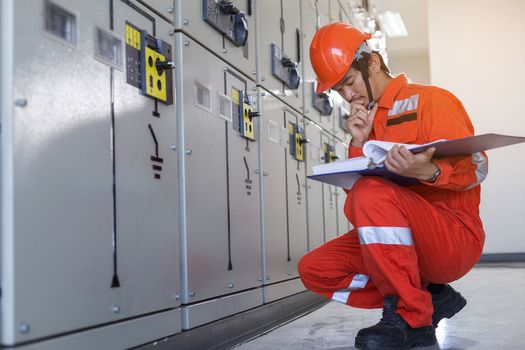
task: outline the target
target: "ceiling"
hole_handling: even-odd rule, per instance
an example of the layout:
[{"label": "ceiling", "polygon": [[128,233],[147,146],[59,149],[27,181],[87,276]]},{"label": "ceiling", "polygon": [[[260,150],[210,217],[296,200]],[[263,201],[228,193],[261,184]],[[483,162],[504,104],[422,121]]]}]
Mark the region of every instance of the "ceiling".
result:
[{"label": "ceiling", "polygon": [[375,3],[378,14],[388,10],[392,11],[396,11],[400,13],[402,17],[408,32],[408,36],[400,38],[387,38],[387,50],[390,57],[394,57],[420,55],[428,55],[428,32],[427,9],[427,0],[376,0],[369,3]]}]

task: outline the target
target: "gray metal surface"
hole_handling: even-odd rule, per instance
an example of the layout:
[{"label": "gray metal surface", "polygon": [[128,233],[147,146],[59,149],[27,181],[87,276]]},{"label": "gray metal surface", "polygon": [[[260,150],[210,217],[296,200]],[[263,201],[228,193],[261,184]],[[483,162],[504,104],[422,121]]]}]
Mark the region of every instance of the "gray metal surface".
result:
[{"label": "gray metal surface", "polygon": [[302,74],[302,58],[298,49],[298,38],[297,31],[301,29],[300,21],[300,17],[296,14],[300,13],[299,0],[266,0],[256,2],[257,9],[256,14],[260,29],[258,35],[259,53],[258,57],[260,70],[258,79],[259,84],[290,106],[298,111],[302,111],[302,82],[298,89],[293,90],[285,86],[283,82],[276,77],[272,75],[272,55],[271,44],[274,44],[281,49],[283,53],[298,64],[297,68],[300,74]]},{"label": "gray metal surface", "polygon": [[[188,274],[188,302],[194,302],[240,291],[261,285],[260,276],[261,272],[259,214],[259,190],[256,170],[258,166],[258,151],[257,144],[242,137],[233,128],[232,122],[226,121],[218,116],[218,93],[231,96],[232,88],[244,90],[255,97],[254,84],[246,80],[246,85],[234,75],[244,78],[236,71],[207,51],[188,37],[182,37],[185,44],[182,58],[184,66],[183,79],[184,85],[183,116],[185,125],[186,215],[187,222],[186,233],[188,258],[186,267]],[[209,91],[210,104],[208,109],[201,106],[196,98],[196,87]],[[247,183],[248,177],[251,183]]]},{"label": "gray metal surface", "polygon": [[[322,182],[323,201],[324,225],[325,239],[329,240],[337,236],[337,220],[336,191],[337,187],[323,183]],[[321,133],[321,148],[326,143],[333,146],[335,140],[326,133]]]},{"label": "gray metal surface", "polygon": [[266,91],[261,100],[262,118],[261,142],[263,149],[263,158],[262,163],[264,186],[264,228],[266,275],[263,283],[272,283],[297,277],[297,260],[307,251],[305,173],[305,161],[297,161],[290,153],[290,136],[288,128],[290,122],[303,128],[302,118],[291,111],[286,105]]},{"label": "gray metal surface", "polygon": [[76,14],[80,36],[76,46],[69,45],[44,33],[44,2],[17,1],[14,5],[14,30],[17,42],[14,48],[14,100],[24,100],[26,105],[17,106],[11,116],[12,130],[5,128],[1,134],[12,133],[11,149],[2,147],[2,152],[13,152],[2,156],[13,158],[13,169],[5,168],[15,180],[7,190],[11,193],[10,203],[1,209],[6,213],[12,210],[12,228],[2,232],[3,243],[10,252],[3,258],[12,260],[3,265],[3,276],[11,281],[2,285],[2,343],[7,345],[115,320],[118,316],[111,312],[115,294],[110,287],[112,275],[112,186],[110,128],[110,68],[93,59],[93,21],[109,25],[108,1],[98,1],[98,7],[90,3],[60,1],[56,3]]},{"label": "gray metal surface", "polygon": [[[307,179],[307,209],[308,231],[308,251],[322,244],[325,240],[323,209],[323,183]],[[311,170],[313,166],[321,164],[321,136],[322,130],[319,126],[308,120],[305,121],[305,130],[306,136],[309,141],[307,145],[306,162],[307,175],[311,175]]]},{"label": "gray metal surface", "polygon": [[[13,168],[1,166],[17,181],[2,184],[10,204],[2,206],[3,216],[12,216],[12,226],[2,232],[2,245],[10,252],[5,254],[2,275],[11,283],[3,283],[2,314],[2,344],[12,344],[85,328],[178,306],[175,296],[178,292],[176,157],[170,146],[176,142],[174,107],[159,106],[160,118],[152,117],[153,101],[140,95],[135,87],[126,84],[124,73],[95,59],[95,25],[110,33],[113,20],[115,37],[124,38],[124,19],[130,19],[152,31],[152,24],[121,1],[113,2],[114,17],[110,16],[110,2],[101,0],[94,3],[59,1],[51,2],[70,15],[70,31],[62,38],[45,31],[44,2],[16,1],[13,17],[17,43],[14,49],[14,101],[18,106],[12,115],[2,115],[12,127],[5,130],[12,142],[8,147],[2,147],[2,159],[14,159]],[[147,124],[156,131],[159,153],[164,159],[161,179],[155,179],[150,158],[156,147]],[[169,28],[165,22],[157,21],[157,29],[163,40],[169,40]],[[119,278],[120,286],[111,287],[114,276]],[[116,173],[112,169],[113,154],[115,155]],[[112,112],[115,120],[112,134]]]},{"label": "gray metal surface", "polygon": [[264,185],[264,234],[266,273],[264,283],[271,283],[289,278],[290,264],[287,259],[288,253],[288,223],[286,183],[287,179],[286,169],[288,134],[285,128],[284,119],[283,103],[265,90],[260,107],[262,112],[261,144],[263,148],[262,168]]},{"label": "gray metal surface", "polygon": [[226,296],[210,299],[210,300],[182,307],[182,328],[185,330],[191,329],[234,314],[251,309],[262,304],[262,289],[260,288],[233,294]]},{"label": "gray metal surface", "polygon": [[[177,306],[180,292],[178,262],[178,203],[177,176],[177,154],[173,146],[177,145],[177,129],[174,105],[168,105],[138,94],[138,89],[126,82],[125,72],[115,71],[115,95],[114,99],[115,125],[116,185],[119,278],[122,287],[115,291],[115,303],[119,305],[121,317],[129,317]],[[167,42],[173,42],[169,34],[172,27],[165,21],[149,13],[143,14],[121,1],[114,1],[114,31],[124,37],[126,21]]]},{"label": "gray metal surface", "polygon": [[[303,160],[299,161],[290,156],[290,150],[287,151],[287,162],[286,166],[287,176],[287,199],[288,213],[289,249],[289,258],[290,266],[287,274],[291,277],[298,277],[297,267],[298,261],[307,251],[307,224],[306,193],[305,195],[306,187],[305,154],[307,143],[302,145]],[[288,129],[292,123],[300,127],[304,138],[304,121],[303,117],[287,109],[285,112],[285,119]]]},{"label": "gray metal surface", "polygon": [[90,350],[94,349],[101,350],[127,349],[135,346],[167,337],[180,332],[181,324],[181,309],[173,309],[168,311],[107,325],[97,328],[87,330],[77,333],[69,334],[59,337],[16,348],[22,350]]},{"label": "gray metal surface", "polygon": [[247,6],[252,2],[237,0],[231,1],[239,10],[245,13],[249,32],[246,46],[238,47],[229,41],[223,38],[222,34],[215,29],[203,20],[203,1],[175,0],[175,9],[174,13],[176,30],[180,30],[193,39],[197,41],[246,75],[254,81],[256,77],[255,64],[255,35],[254,16],[253,9],[249,10]]},{"label": "gray metal surface", "polygon": [[[313,107],[313,96],[314,92],[313,85],[316,81],[316,76],[311,65],[309,54],[309,50],[311,41],[323,18],[328,18],[328,1],[315,2],[309,1],[305,2],[301,2],[302,26],[302,39],[303,53],[302,57],[303,65],[303,81],[305,98],[304,115],[311,120],[318,124],[326,130],[332,133],[333,127],[333,114],[328,116],[323,116]],[[329,22],[326,20],[324,24]]]},{"label": "gray metal surface", "polygon": [[269,303],[281,299],[288,297],[293,294],[301,292],[306,290],[304,286],[299,278],[295,278],[293,279],[269,285],[263,287],[264,289],[265,303]]}]

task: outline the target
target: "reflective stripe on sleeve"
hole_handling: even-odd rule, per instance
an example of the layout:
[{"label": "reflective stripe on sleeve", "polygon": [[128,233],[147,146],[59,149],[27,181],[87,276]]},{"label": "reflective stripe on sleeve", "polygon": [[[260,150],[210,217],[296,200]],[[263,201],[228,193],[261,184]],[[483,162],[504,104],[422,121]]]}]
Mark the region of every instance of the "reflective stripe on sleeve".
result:
[{"label": "reflective stripe on sleeve", "polygon": [[465,190],[468,190],[475,187],[485,180],[487,176],[488,172],[488,164],[487,159],[481,152],[477,152],[477,153],[472,154],[472,163],[477,165],[476,166],[476,170],[475,171],[477,182],[468,186]]},{"label": "reflective stripe on sleeve", "polygon": [[351,293],[351,291],[355,291],[355,290],[364,288],[368,282],[369,276],[362,274],[355,274],[350,284],[349,284],[348,288],[334,292],[332,298],[332,300],[345,304],[346,304]]},{"label": "reflective stripe on sleeve", "polygon": [[366,227],[361,227],[356,230],[358,230],[359,240],[361,245],[376,244],[405,245],[409,246],[413,245],[411,230],[410,228],[400,227],[379,227],[370,226]]}]

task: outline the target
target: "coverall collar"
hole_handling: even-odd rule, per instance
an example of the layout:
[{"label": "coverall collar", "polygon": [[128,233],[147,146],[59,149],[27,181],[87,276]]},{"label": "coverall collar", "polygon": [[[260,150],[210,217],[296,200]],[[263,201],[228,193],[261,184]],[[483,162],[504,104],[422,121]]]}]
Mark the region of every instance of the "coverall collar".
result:
[{"label": "coverall collar", "polygon": [[407,78],[405,74],[401,73],[391,80],[390,84],[386,88],[379,102],[379,106],[389,109],[393,106],[394,99],[397,94],[402,87],[408,83]]}]

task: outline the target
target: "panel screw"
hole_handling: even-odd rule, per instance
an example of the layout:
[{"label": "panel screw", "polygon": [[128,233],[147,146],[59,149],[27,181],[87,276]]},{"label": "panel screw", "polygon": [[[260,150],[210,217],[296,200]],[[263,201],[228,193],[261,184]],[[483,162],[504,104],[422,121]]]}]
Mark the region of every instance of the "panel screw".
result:
[{"label": "panel screw", "polygon": [[234,288],[234,284],[233,283],[229,283],[228,286],[230,288]]},{"label": "panel screw", "polygon": [[177,149],[177,145],[176,144],[172,144],[171,146],[171,150],[176,150]]},{"label": "panel screw", "polygon": [[225,48],[223,48],[222,51],[223,53],[227,53],[227,49]]},{"label": "panel screw", "polygon": [[169,7],[167,10],[168,13],[173,13],[174,12],[174,8],[173,7]]},{"label": "panel screw", "polygon": [[30,328],[30,326],[26,323],[21,323],[19,328],[20,332],[21,333],[25,334],[29,332]]},{"label": "panel screw", "polygon": [[257,280],[261,282],[263,280],[262,277],[258,277]]},{"label": "panel screw", "polygon": [[180,300],[180,294],[178,293],[174,294],[171,296],[176,300]]},{"label": "panel screw", "polygon": [[27,99],[18,99],[16,100],[15,101],[15,105],[19,107],[26,107],[28,103]]},{"label": "panel screw", "polygon": [[113,305],[112,308],[112,312],[115,314],[119,314],[120,312],[120,307],[117,305]]},{"label": "panel screw", "polygon": [[183,22],[184,25],[188,25],[189,23],[189,19],[184,19]]},{"label": "panel screw", "polygon": [[265,81],[265,76],[261,76],[261,81]]},{"label": "panel screw", "polygon": [[189,46],[190,44],[191,43],[187,40],[185,40],[184,43],[185,46]]},{"label": "panel screw", "polygon": [[254,69],[252,72],[252,75],[256,75],[256,71]]},{"label": "panel screw", "polygon": [[191,155],[192,154],[192,150],[191,149],[187,149],[185,153],[188,155]]},{"label": "panel screw", "polygon": [[173,30],[169,30],[169,36],[174,36],[176,32],[174,31],[176,30],[171,29]]},{"label": "panel screw", "polygon": [[261,96],[266,96],[266,94],[263,90],[263,92],[261,92]]},{"label": "panel screw", "polygon": [[195,292],[194,291],[190,291],[189,294],[190,297],[194,297],[195,296]]},{"label": "panel screw", "polygon": [[270,280],[271,278],[271,276],[266,276],[266,280]]}]

